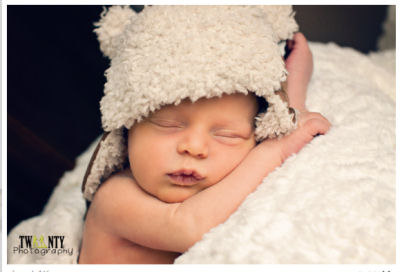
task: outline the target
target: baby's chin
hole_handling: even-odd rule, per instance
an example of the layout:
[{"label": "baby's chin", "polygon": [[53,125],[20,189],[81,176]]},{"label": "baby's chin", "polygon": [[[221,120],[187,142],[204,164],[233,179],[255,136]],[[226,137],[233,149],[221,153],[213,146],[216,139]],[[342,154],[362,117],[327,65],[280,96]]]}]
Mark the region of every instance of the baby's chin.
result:
[{"label": "baby's chin", "polygon": [[173,185],[167,189],[157,193],[156,197],[160,200],[167,203],[180,203],[184,201],[194,195],[200,191],[199,189],[193,187],[189,187],[179,186]]}]

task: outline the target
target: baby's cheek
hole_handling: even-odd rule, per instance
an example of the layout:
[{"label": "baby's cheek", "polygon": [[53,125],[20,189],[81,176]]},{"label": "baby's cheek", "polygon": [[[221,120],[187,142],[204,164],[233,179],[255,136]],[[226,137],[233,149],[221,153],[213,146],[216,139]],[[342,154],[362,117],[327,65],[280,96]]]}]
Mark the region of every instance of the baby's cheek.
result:
[{"label": "baby's cheek", "polygon": [[246,149],[240,150],[231,150],[227,149],[227,150],[220,151],[220,153],[216,159],[209,165],[212,169],[213,174],[214,178],[213,177],[214,184],[218,182],[228,175],[238,166],[248,153],[250,150]]}]

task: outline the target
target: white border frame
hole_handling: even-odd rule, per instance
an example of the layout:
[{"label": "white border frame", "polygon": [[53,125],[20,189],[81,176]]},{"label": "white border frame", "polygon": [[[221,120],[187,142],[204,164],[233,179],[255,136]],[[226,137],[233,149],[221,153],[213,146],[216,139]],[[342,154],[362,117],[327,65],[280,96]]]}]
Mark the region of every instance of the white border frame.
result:
[{"label": "white border frame", "polygon": [[[11,265],[7,264],[7,151],[7,40],[7,5],[59,5],[63,4],[74,5],[100,5],[113,4],[112,1],[79,0],[69,1],[50,0],[41,2],[30,0],[8,0],[1,2],[1,11],[2,33],[1,31],[2,51],[1,83],[2,91],[1,102],[2,108],[1,115],[2,125],[1,123],[2,140],[0,149],[2,153],[1,175],[2,179],[2,246],[1,250],[2,254],[2,271],[17,272],[47,271],[50,272],[57,271],[64,272],[77,271],[81,272],[90,271],[130,271],[134,270],[145,271],[178,271],[199,270],[197,271],[209,270],[218,271],[228,269],[233,272],[246,270],[257,271],[304,271],[311,272],[315,271],[319,272],[323,271],[332,272],[344,271],[355,272],[391,272],[398,271],[398,264],[386,265]],[[165,1],[167,0],[150,1],[142,0],[135,4],[202,4],[211,4],[215,5],[230,4],[306,4],[301,1],[288,1],[284,0],[280,1],[259,1],[255,0],[245,1],[220,0],[196,2],[194,1]],[[378,1],[355,1],[338,3],[338,1],[332,1],[324,2],[323,5],[334,4],[357,4],[368,5],[373,4],[382,5],[397,5],[394,1]],[[306,5],[321,5],[321,1],[309,1]],[[396,127],[398,127],[398,119],[400,110],[396,107]],[[132,1],[119,1],[115,4],[133,4]],[[400,253],[397,247],[396,256],[396,263],[399,259]],[[399,200],[396,193],[396,208],[400,207],[398,206]],[[396,146],[396,156],[400,148],[398,143]],[[399,169],[400,162],[396,161],[396,169]],[[399,239],[397,234],[396,237],[396,245],[398,245]],[[399,72],[397,68],[396,74],[396,78],[399,78]],[[399,41],[396,30],[396,45]],[[396,6],[396,15],[400,8]],[[398,29],[398,23],[396,19],[396,29]],[[398,56],[396,54],[396,64],[398,60]],[[399,227],[397,223],[396,229],[396,233]],[[395,100],[397,105],[398,99]]]}]

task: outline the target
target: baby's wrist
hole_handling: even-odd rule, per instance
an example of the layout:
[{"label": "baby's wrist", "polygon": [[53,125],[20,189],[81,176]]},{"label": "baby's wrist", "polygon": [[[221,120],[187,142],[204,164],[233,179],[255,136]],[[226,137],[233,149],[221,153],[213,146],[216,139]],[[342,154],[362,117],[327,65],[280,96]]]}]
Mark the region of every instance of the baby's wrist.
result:
[{"label": "baby's wrist", "polygon": [[266,160],[274,164],[276,168],[277,167],[281,165],[285,160],[286,158],[284,154],[284,146],[282,142],[282,139],[274,138],[275,139],[271,139],[265,140],[258,145],[257,148],[259,152],[268,157]]}]

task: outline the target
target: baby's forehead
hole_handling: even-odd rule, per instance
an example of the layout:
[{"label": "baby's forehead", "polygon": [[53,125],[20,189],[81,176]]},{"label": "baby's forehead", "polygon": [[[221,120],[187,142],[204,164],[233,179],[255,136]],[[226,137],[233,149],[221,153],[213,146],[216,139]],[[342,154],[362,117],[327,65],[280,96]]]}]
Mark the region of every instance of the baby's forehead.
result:
[{"label": "baby's forehead", "polygon": [[216,113],[224,113],[224,111],[228,111],[232,114],[241,113],[250,113],[258,110],[259,103],[257,98],[255,94],[251,93],[246,94],[238,93],[232,94],[225,94],[219,97],[205,98],[201,98],[195,101],[193,101],[188,98],[184,99],[178,104],[169,104],[161,106],[162,107],[151,114],[152,115],[156,115],[164,113],[168,113],[184,111],[197,112],[201,111],[202,112],[213,111]]}]

